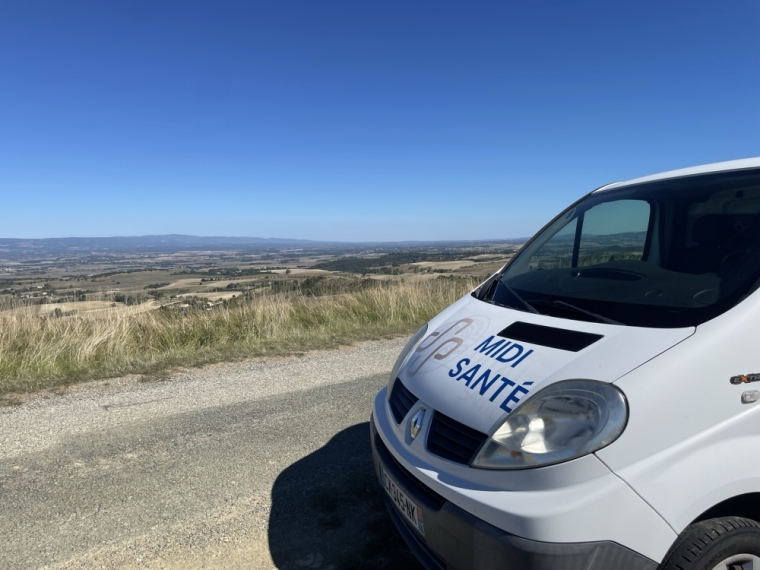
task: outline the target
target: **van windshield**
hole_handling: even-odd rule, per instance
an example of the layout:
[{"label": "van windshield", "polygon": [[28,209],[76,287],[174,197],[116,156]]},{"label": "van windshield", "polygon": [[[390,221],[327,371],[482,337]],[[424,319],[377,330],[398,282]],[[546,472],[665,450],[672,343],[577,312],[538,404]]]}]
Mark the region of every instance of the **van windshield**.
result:
[{"label": "van windshield", "polygon": [[699,325],[730,309],[760,286],[760,168],[677,178],[594,192],[564,212],[529,242],[510,263],[500,277],[488,283],[479,296],[487,302],[564,318],[647,327],[669,328]]}]

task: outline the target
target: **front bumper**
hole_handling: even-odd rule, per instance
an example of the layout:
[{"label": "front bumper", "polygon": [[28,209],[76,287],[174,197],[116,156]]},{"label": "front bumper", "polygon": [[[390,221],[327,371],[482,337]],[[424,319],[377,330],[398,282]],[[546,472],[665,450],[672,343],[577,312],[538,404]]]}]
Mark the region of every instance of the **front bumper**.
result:
[{"label": "front bumper", "polygon": [[614,542],[552,543],[528,540],[506,532],[478,518],[458,507],[419,481],[393,457],[378,434],[373,415],[370,423],[372,452],[376,473],[380,479],[380,464],[408,497],[418,505],[423,512],[425,527],[424,537],[403,518],[386,496],[386,504],[393,520],[408,545],[428,570],[656,570],[657,563]]}]

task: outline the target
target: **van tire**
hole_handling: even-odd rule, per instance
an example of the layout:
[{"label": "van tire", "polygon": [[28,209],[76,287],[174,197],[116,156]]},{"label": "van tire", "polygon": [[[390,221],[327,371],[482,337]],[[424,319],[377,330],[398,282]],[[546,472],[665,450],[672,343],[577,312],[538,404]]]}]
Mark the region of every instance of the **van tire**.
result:
[{"label": "van tire", "polygon": [[690,525],[679,537],[661,566],[659,570],[713,570],[716,565],[732,556],[742,554],[752,555],[760,557],[760,523],[750,519],[738,517],[724,517],[706,520]]}]

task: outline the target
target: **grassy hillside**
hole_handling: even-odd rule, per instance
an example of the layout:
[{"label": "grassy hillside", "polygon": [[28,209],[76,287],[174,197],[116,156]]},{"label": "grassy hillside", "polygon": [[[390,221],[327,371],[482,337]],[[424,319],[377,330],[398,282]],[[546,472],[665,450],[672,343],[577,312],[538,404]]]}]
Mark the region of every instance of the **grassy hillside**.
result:
[{"label": "grassy hillside", "polygon": [[0,314],[0,394],[35,390],[90,379],[110,377],[131,373],[151,373],[167,369],[263,355],[287,355],[314,349],[330,348],[358,341],[410,333],[477,284],[472,278],[441,278],[428,280],[406,280],[382,282],[373,287],[332,294],[326,291],[316,296],[299,289],[235,300],[209,310],[205,305],[189,306],[181,310],[155,310],[139,312],[108,311],[91,318],[72,316],[55,318],[41,317],[37,312],[20,310]]}]

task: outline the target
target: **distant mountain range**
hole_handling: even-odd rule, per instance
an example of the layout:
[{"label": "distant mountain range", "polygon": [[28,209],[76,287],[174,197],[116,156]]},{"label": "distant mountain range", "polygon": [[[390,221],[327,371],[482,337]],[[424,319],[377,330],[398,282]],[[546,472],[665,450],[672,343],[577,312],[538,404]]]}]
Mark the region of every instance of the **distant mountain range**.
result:
[{"label": "distant mountain range", "polygon": [[[19,257],[119,253],[169,253],[181,251],[208,251],[230,250],[257,251],[287,248],[305,248],[367,246],[392,245],[397,247],[436,244],[494,243],[493,240],[437,242],[429,241],[351,243],[279,238],[242,237],[226,236],[196,236],[176,234],[121,237],[79,237],[34,239],[0,238],[0,257]],[[498,240],[510,243],[524,243],[524,237],[513,240]]]},{"label": "distant mountain range", "polygon": [[79,237],[35,239],[0,238],[0,253],[35,254],[122,253],[195,251],[236,249],[255,250],[289,247],[318,246],[327,243],[305,240],[269,238],[221,236],[198,236],[171,234],[169,235],[157,235],[118,237]]}]

